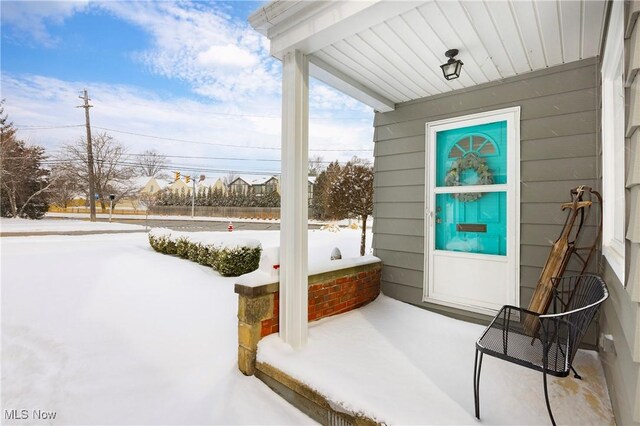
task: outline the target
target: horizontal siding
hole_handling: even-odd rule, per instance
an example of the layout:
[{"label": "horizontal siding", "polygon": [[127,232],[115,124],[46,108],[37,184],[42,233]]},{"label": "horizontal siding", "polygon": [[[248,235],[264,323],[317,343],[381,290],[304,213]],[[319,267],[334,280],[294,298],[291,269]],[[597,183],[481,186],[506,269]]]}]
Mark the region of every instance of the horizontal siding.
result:
[{"label": "horizontal siding", "polygon": [[[375,249],[381,248],[382,249],[400,252],[417,253],[424,253],[424,241],[423,237],[398,235],[380,234],[375,234],[376,241]],[[421,268],[421,265],[414,265],[416,269]]]},{"label": "horizontal siding", "polygon": [[381,142],[374,144],[374,156],[379,157],[387,155],[394,155],[404,153],[423,152],[425,149],[425,140],[423,135],[414,136],[405,138],[395,139],[386,143]]},{"label": "horizontal siding", "polygon": [[521,141],[521,148],[520,153],[522,161],[546,160],[593,156],[597,151],[597,133],[593,133],[580,134],[538,139],[532,139]]},{"label": "horizontal siding", "polygon": [[[514,106],[521,106],[521,140],[538,139],[590,133],[595,132],[597,125],[597,111],[594,103],[589,110],[544,117],[529,117],[525,116],[526,100],[517,105],[501,105],[498,109]],[[413,137],[425,134],[425,126],[426,122],[449,118],[452,114],[445,114],[437,116],[425,118],[374,129],[374,138],[375,142]],[[553,105],[549,104],[548,108],[553,110]],[[482,112],[486,110],[482,109],[474,112]],[[467,115],[462,113],[454,115]]]},{"label": "horizontal siding", "polygon": [[377,202],[424,202],[425,195],[424,190],[424,185],[412,185],[414,186],[383,187],[375,188],[374,193],[374,200]]},{"label": "horizontal siding", "polygon": [[374,224],[374,233],[379,234],[404,235],[407,236],[424,236],[424,220],[418,219],[399,219],[377,218]]},{"label": "horizontal siding", "polygon": [[595,60],[590,59],[562,67],[555,67],[549,70],[531,73],[512,79],[508,79],[498,83],[491,83],[477,88],[460,91],[458,97],[447,94],[429,98],[425,101],[415,101],[398,105],[396,110],[382,114],[376,114],[374,126],[379,127],[401,122],[447,114],[458,114],[463,115],[475,110],[497,109],[505,104],[525,101],[537,97],[556,96],[561,93],[593,89],[598,78]]},{"label": "horizontal siding", "polygon": [[413,269],[416,265],[420,265],[424,259],[424,255],[421,253],[411,253],[394,251],[390,250],[386,250],[378,249],[375,254],[378,257],[384,257],[385,259],[384,267],[389,266],[396,267],[408,269]]},{"label": "horizontal siding", "polygon": [[425,181],[425,176],[424,167],[419,168],[399,170],[381,171],[374,173],[374,188],[399,186],[408,185],[419,185],[423,186]]},{"label": "horizontal siding", "polygon": [[389,171],[411,169],[424,169],[425,159],[425,153],[424,151],[416,153],[407,153],[377,157],[375,160],[374,170],[376,173],[382,171]]},{"label": "horizontal siding", "polygon": [[374,208],[374,216],[377,220],[381,218],[416,219],[420,219],[424,217],[424,203],[420,202],[394,203],[375,201]]},{"label": "horizontal siding", "polygon": [[[375,174],[374,214],[375,252],[383,261],[388,272],[383,272],[383,288],[388,289],[393,297],[422,306],[429,305],[422,302],[423,271],[424,267],[425,124],[430,121],[515,106],[521,106],[520,185],[521,236],[520,254],[521,304],[527,305],[553,242],[557,239],[567,215],[560,208],[560,203],[569,201],[569,189],[584,184],[598,188],[598,73],[595,59],[590,59],[473,88],[398,105],[395,111],[376,114],[374,138]],[[592,238],[595,232],[594,221],[597,216],[595,212],[589,217],[583,241]],[[568,266],[569,272],[582,270],[580,263],[573,259]],[[594,261],[590,269],[594,271],[596,266]]]},{"label": "horizontal siding", "polygon": [[382,272],[382,280],[417,288],[422,289],[423,284],[422,281],[423,274],[421,270],[417,270],[384,265]]},{"label": "horizontal siding", "polygon": [[527,182],[544,181],[558,181],[592,179],[596,174],[598,158],[594,155],[589,157],[567,158],[563,159],[543,160],[521,161],[521,176],[525,176]]}]

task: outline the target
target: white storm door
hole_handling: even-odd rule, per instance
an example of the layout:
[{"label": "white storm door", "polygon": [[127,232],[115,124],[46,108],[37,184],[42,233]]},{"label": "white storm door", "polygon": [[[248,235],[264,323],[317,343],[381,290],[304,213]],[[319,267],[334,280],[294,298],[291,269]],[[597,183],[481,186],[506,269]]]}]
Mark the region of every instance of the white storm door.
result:
[{"label": "white storm door", "polygon": [[425,240],[425,301],[487,314],[493,313],[506,304],[519,305],[519,107],[426,123],[426,155]]}]

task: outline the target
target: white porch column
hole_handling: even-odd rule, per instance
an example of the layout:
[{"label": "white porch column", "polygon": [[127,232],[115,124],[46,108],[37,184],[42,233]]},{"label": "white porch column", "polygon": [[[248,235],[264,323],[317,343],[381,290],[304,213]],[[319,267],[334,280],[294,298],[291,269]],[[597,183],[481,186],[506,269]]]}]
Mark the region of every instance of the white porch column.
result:
[{"label": "white porch column", "polygon": [[308,187],[308,90],[308,58],[298,50],[284,54],[283,61],[282,119],[282,136],[281,217],[280,246],[279,333],[284,342],[295,348],[299,348],[305,345],[307,340],[308,280],[308,201],[307,197]]}]

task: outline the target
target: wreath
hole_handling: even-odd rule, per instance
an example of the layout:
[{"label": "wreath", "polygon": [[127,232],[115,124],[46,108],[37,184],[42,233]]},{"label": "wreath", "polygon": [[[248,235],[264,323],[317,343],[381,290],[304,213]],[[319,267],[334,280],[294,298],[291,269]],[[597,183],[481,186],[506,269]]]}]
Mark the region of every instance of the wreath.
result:
[{"label": "wreath", "polygon": [[[473,153],[469,153],[461,157],[457,158],[453,163],[445,176],[445,186],[461,186],[460,177],[463,171],[471,169],[476,171],[478,179],[475,185],[488,185],[493,183],[493,175],[487,164],[486,160]],[[471,193],[455,193],[450,195],[462,202],[471,202],[481,198],[483,194],[479,192]]]}]

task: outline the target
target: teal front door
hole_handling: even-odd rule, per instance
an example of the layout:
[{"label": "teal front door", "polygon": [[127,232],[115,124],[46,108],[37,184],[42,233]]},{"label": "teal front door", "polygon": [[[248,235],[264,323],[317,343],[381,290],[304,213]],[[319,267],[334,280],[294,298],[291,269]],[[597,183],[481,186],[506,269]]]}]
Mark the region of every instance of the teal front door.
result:
[{"label": "teal front door", "polygon": [[427,163],[427,195],[426,200],[427,222],[426,266],[428,279],[425,291],[425,300],[487,313],[509,303],[515,303],[517,295],[517,229],[515,225],[517,213],[517,113],[513,110],[427,124],[427,142],[429,154]]}]

